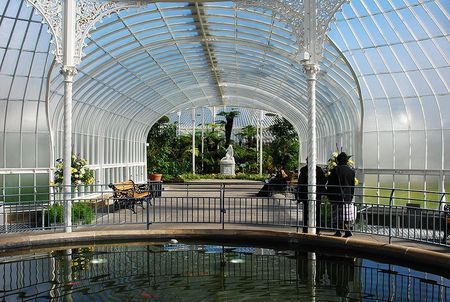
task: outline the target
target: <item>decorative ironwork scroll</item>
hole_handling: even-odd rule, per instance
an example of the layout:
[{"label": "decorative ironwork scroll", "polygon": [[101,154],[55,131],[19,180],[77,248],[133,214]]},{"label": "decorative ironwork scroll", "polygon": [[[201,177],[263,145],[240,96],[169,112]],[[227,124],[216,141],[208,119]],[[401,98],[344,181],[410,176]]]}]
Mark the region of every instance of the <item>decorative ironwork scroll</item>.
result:
[{"label": "decorative ironwork scroll", "polygon": [[[318,60],[322,56],[324,39],[329,25],[334,19],[336,13],[347,0],[235,0],[235,4],[238,9],[250,9],[260,8],[269,10],[278,19],[290,26],[297,40],[300,51],[308,51],[311,55],[311,61],[316,64]],[[96,23],[106,16],[128,8],[144,6],[148,3],[154,1],[114,0],[74,0],[76,3],[76,30],[75,28],[76,41],[74,47],[75,64],[79,64],[83,55],[82,49],[86,46],[85,40]],[[52,41],[56,47],[55,54],[57,62],[62,62],[63,46],[63,0],[25,0],[35,8],[37,12],[43,16],[43,22],[47,23],[51,32],[54,37]]]},{"label": "decorative ironwork scroll", "polygon": [[[121,1],[99,0],[75,0],[76,4],[76,26],[75,30],[76,40],[74,47],[75,65],[80,64],[83,54],[82,50],[86,45],[85,40],[89,33],[94,27],[95,23],[99,21],[106,16],[119,11],[133,7],[137,7],[145,5],[145,1]],[[51,43],[55,43],[55,53],[57,63],[62,63],[63,53],[63,22],[64,18],[63,13],[63,0],[27,0],[29,4],[35,8],[37,13],[43,17],[43,22],[49,26],[49,30],[53,36]]]},{"label": "decorative ironwork scroll", "polygon": [[323,45],[326,33],[329,28],[329,24],[335,19],[336,12],[341,8],[344,3],[349,2],[349,0],[282,0],[235,0],[237,9],[251,9],[260,8],[270,10],[273,15],[290,26],[297,40],[300,51],[308,51],[311,56],[312,63],[317,63],[322,56],[323,52]]}]

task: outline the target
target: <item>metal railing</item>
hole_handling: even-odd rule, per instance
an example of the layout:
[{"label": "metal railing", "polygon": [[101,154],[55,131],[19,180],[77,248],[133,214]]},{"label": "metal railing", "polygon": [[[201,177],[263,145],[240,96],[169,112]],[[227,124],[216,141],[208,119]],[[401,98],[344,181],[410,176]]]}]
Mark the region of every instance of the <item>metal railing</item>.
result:
[{"label": "metal railing", "polygon": [[[212,224],[223,229],[230,224],[291,228],[300,232],[306,225],[304,214],[304,204],[298,197],[296,185],[265,185],[259,182],[231,183],[196,183],[167,184],[159,183],[141,184],[139,188],[142,192],[150,192],[152,197],[140,200],[135,198],[117,200],[114,196],[114,192],[106,185],[92,186],[82,194],[76,192],[71,196],[72,208],[72,222],[75,228],[90,226],[141,224],[149,228],[158,223],[183,224]],[[446,201],[448,193],[387,188],[358,186],[355,191],[354,202],[347,204],[329,201],[325,194],[318,209],[316,225],[322,231],[348,231],[385,236],[391,238],[400,238],[440,245],[449,246],[450,211]],[[41,200],[31,198],[38,191],[43,191],[43,188],[31,188],[28,196],[22,192],[20,197],[16,194],[4,195],[0,204],[0,233],[8,233],[22,231],[59,230],[64,229],[64,196],[57,190],[50,194],[40,194]],[[27,191],[22,188],[21,192]]]}]

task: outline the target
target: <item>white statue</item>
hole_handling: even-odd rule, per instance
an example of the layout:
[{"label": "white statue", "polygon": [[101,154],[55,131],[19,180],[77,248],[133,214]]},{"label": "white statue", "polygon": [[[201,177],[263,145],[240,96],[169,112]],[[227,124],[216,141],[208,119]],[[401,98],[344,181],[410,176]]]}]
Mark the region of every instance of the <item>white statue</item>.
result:
[{"label": "white statue", "polygon": [[226,151],[226,155],[222,158],[220,162],[220,166],[221,174],[228,175],[234,175],[235,173],[235,166],[234,151],[232,145],[229,145]]},{"label": "white statue", "polygon": [[234,151],[232,145],[229,145],[226,151],[226,154],[224,158],[221,159],[223,160],[233,160],[234,162]]}]

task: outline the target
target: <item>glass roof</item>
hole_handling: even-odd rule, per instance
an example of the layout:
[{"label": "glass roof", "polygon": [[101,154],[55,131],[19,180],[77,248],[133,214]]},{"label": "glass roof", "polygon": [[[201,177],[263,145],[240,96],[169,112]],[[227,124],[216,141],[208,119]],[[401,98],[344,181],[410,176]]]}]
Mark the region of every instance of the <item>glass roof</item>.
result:
[{"label": "glass roof", "polygon": [[[275,112],[287,118],[298,129],[301,140],[306,142],[307,122],[306,82],[302,68],[295,58],[298,51],[296,39],[288,25],[275,18],[270,10],[256,9],[237,9],[233,2],[178,3],[162,2],[121,11],[101,20],[86,41],[85,54],[74,83],[74,129],[82,135],[121,138],[125,136],[138,141],[144,141],[149,128],[162,115],[202,107],[240,107]],[[450,2],[446,0],[431,1],[395,0],[353,0],[337,14],[328,34],[317,84],[318,136],[324,160],[337,141],[348,146],[354,154],[363,140],[364,166],[377,168],[450,169],[450,133],[449,62]],[[4,113],[1,132],[5,135],[13,132],[62,131],[63,80],[57,64],[52,65],[53,55],[50,35],[38,16],[20,0],[5,0],[0,3],[0,105]],[[46,112],[45,101],[48,96],[49,127],[46,127]],[[38,123],[25,123],[37,117]],[[410,156],[400,156],[407,149]],[[47,76],[50,81],[47,91]]]}]

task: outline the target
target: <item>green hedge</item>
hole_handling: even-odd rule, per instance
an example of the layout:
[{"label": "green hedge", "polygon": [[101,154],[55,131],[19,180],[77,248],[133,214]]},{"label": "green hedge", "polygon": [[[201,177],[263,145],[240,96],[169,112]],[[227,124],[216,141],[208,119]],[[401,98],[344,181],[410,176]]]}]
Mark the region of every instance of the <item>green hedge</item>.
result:
[{"label": "green hedge", "polygon": [[209,179],[236,179],[247,180],[262,181],[268,178],[268,175],[264,175],[243,173],[238,173],[233,176],[229,175],[217,174],[199,174],[185,173],[187,174],[182,174],[176,177],[168,175],[169,176],[163,175],[163,181],[168,182],[184,182],[192,180]]}]

